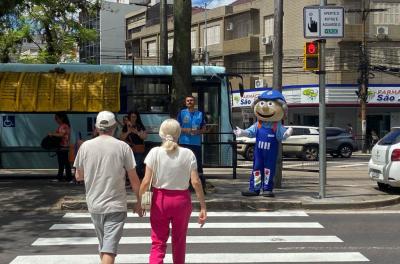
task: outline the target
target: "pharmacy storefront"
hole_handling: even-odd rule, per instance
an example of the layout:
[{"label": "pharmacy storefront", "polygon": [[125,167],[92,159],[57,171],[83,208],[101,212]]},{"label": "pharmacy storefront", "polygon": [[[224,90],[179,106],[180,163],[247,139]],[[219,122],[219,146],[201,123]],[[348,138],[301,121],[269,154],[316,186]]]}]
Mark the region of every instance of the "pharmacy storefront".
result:
[{"label": "pharmacy storefront", "polygon": [[[367,128],[368,132],[373,129],[382,137],[391,127],[400,126],[400,84],[370,84],[368,91],[367,118]],[[361,134],[360,105],[355,92],[358,90],[357,85],[349,84],[327,84],[326,89],[326,125],[341,127],[345,128],[348,123],[352,124],[355,134]],[[319,104],[319,90],[318,85],[293,85],[283,87],[283,93],[289,105],[289,115],[285,122],[287,124],[314,126],[318,126]],[[252,89],[246,91],[242,98],[236,90],[232,95],[232,100],[233,124],[242,127],[246,127],[252,124],[255,120],[251,109],[251,105],[255,98],[262,93],[266,89]]]}]

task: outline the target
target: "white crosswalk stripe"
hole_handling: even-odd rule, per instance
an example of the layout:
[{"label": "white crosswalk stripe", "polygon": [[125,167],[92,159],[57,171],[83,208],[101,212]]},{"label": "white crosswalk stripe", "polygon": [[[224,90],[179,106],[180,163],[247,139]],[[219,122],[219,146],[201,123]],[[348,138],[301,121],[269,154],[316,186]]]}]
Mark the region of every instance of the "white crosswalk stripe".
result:
[{"label": "white crosswalk stripe", "polygon": [[[298,245],[316,243],[333,244],[344,243],[339,237],[331,234],[320,234],[325,229],[320,223],[310,221],[308,214],[302,211],[275,211],[273,212],[208,212],[209,219],[204,227],[200,228],[195,221],[199,212],[193,212],[187,239],[188,249],[187,247],[186,263],[293,263],[310,263],[369,262],[367,258],[359,252],[293,252],[278,252],[278,244],[291,243]],[[67,213],[62,218],[62,223],[54,223],[45,235],[35,240],[32,244],[34,255],[26,255],[18,256],[9,264],[65,264],[69,263],[90,264],[99,264],[99,257],[96,250],[98,241],[94,234],[89,213]],[[115,263],[148,263],[148,253],[151,244],[149,219],[145,218],[139,218],[129,213],[127,222],[124,227],[125,231],[120,243],[120,250]],[[164,263],[173,263],[171,254],[168,250]],[[139,254],[129,254],[134,252]]]},{"label": "white crosswalk stripe", "polygon": [[[209,212],[207,213],[208,217],[247,217],[245,216],[254,217],[284,217],[301,216],[305,217],[309,215],[303,211],[285,211],[283,210],[281,211],[256,212]],[[86,218],[90,217],[90,213],[66,213],[63,218]],[[129,212],[127,217],[138,217],[137,214],[136,214]],[[192,212],[192,216],[197,216],[199,212]],[[149,217],[150,213],[148,213],[145,217]]]},{"label": "white crosswalk stripe", "polygon": [[[358,252],[330,252],[328,253],[244,253],[239,253],[225,254],[227,253],[213,254],[208,253],[200,254],[186,254],[186,263],[286,263],[290,262],[295,263],[336,262],[365,262],[369,261],[368,259]],[[99,263],[99,259],[98,255],[50,255],[46,256],[19,256],[12,262],[10,264],[66,264],[74,263],[97,264]],[[125,264],[148,263],[148,254],[119,254],[116,259],[116,263]],[[173,263],[171,255],[167,254],[164,263]]]},{"label": "white crosswalk stripe", "polygon": [[[293,243],[306,242],[310,243],[337,242],[344,242],[336,236],[187,236],[187,243],[286,243]],[[31,245],[36,246],[66,245],[84,245],[97,244],[98,242],[97,237],[59,237],[55,238],[39,238]],[[150,237],[122,237],[120,244],[150,244],[151,241]],[[170,243],[170,237],[168,243]]]},{"label": "white crosswalk stripe", "polygon": [[[222,223],[206,223],[203,227],[203,229],[210,228],[226,229],[229,228],[242,228],[240,229],[249,228],[323,228],[323,226],[316,222],[269,222],[265,223],[261,222],[254,223],[240,222],[236,223],[224,222]],[[93,224],[89,223],[81,223],[77,224],[54,224],[49,230],[75,230],[94,229]],[[124,225],[124,229],[150,229],[150,223],[127,223]],[[200,228],[200,225],[196,223],[189,223],[189,229],[193,229]]]}]

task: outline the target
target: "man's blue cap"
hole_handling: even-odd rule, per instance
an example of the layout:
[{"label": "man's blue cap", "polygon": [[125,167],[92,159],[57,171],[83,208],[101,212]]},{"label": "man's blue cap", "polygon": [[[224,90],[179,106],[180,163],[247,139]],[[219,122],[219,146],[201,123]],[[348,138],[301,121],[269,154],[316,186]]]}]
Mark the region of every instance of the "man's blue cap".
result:
[{"label": "man's blue cap", "polygon": [[264,92],[260,95],[259,94],[258,99],[263,100],[274,100],[279,99],[285,102],[287,102],[286,101],[282,93],[277,90],[271,89]]}]

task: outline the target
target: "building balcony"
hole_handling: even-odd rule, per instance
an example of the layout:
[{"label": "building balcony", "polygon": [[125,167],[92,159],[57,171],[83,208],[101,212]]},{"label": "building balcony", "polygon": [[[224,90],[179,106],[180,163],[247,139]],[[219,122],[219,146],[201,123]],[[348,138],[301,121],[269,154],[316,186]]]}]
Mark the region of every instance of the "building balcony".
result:
[{"label": "building balcony", "polygon": [[227,40],[223,42],[223,55],[226,56],[238,54],[248,53],[259,52],[259,37],[257,36],[250,36],[246,37],[236,39],[228,40]]}]

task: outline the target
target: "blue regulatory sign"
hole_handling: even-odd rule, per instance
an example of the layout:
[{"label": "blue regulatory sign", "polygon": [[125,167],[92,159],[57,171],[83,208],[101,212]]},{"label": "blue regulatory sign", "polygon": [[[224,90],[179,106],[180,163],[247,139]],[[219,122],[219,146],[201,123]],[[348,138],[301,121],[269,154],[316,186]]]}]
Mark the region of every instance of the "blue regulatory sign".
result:
[{"label": "blue regulatory sign", "polygon": [[3,116],[2,123],[3,127],[15,127],[15,116],[9,116],[5,115],[7,116]]}]

